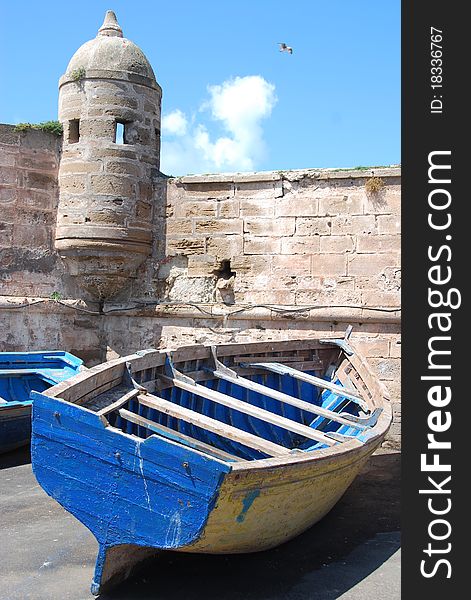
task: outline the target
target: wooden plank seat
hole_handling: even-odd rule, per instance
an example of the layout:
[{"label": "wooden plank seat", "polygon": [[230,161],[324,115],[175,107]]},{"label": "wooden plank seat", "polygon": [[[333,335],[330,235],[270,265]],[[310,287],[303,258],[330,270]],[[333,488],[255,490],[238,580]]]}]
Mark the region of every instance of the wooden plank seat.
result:
[{"label": "wooden plank seat", "polygon": [[[138,397],[139,403],[150,408],[156,409],[160,412],[192,424],[211,432],[264,453],[271,457],[278,456],[289,455],[291,450],[260,437],[214,419],[182,406],[173,403],[155,395],[149,393],[145,394],[140,393]],[[330,440],[331,444],[336,442]]]},{"label": "wooden plank seat", "polygon": [[302,424],[232,397],[217,391],[208,388],[197,383],[189,377],[178,371],[172,366],[173,378],[163,375],[159,376],[165,381],[170,381],[174,386],[192,393],[240,412],[259,419],[276,426],[280,427],[309,439],[331,446],[335,444],[333,440],[321,432]]},{"label": "wooden plank seat", "polygon": [[368,404],[362,398],[343,387],[333,383],[301,371],[295,369],[289,366],[278,363],[266,362],[259,362],[257,363],[242,363],[241,366],[247,368],[255,368],[273,372],[278,374],[291,376],[297,379],[311,384],[320,388],[326,389],[355,402],[366,412]]},{"label": "wooden plank seat", "polygon": [[156,434],[171,440],[176,441],[184,445],[225,460],[240,462],[244,460],[236,456],[225,451],[200,441],[190,436],[164,426],[142,416],[122,408],[117,410],[122,418],[135,424],[144,427]]},{"label": "wooden plank seat", "polygon": [[351,415],[343,415],[302,400],[259,383],[244,378],[234,373],[234,376],[228,374],[227,371],[209,370],[212,374],[218,378],[252,391],[295,407],[307,412],[320,416],[332,421],[351,427],[363,429],[368,425],[368,420],[364,419],[364,424],[362,419],[351,418]]}]

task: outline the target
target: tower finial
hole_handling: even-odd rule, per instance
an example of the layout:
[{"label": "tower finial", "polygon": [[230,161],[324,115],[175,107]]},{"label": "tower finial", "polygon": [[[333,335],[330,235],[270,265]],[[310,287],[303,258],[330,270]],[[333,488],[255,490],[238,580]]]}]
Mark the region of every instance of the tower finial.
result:
[{"label": "tower finial", "polygon": [[110,36],[123,37],[123,32],[120,26],[117,21],[116,15],[113,10],[108,10],[105,15],[104,21],[102,25],[98,31],[98,36]]}]

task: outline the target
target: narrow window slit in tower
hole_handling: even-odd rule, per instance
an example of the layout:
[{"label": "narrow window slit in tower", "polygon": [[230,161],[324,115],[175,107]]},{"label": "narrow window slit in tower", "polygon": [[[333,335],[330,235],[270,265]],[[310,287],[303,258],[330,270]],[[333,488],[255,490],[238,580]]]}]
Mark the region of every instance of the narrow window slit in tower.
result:
[{"label": "narrow window slit in tower", "polygon": [[69,121],[69,129],[68,142],[71,143],[76,143],[79,141],[80,137],[80,123],[79,119],[74,119]]},{"label": "narrow window slit in tower", "polygon": [[117,121],[116,123],[115,138],[115,143],[120,144],[125,144],[127,143],[126,136],[126,129],[127,123],[126,123],[122,121]]}]

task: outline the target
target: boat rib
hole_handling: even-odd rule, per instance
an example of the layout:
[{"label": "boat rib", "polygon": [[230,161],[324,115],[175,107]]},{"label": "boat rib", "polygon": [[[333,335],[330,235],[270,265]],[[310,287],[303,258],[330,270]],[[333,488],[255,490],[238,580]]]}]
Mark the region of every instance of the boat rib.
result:
[{"label": "boat rib", "polygon": [[304,437],[324,444],[328,446],[333,446],[336,442],[328,437],[324,434],[307,426],[242,401],[238,400],[220,392],[212,390],[194,382],[190,383],[191,379],[180,373],[174,369],[174,374],[180,375],[173,378],[161,375],[162,379],[169,381],[175,386],[212,401],[243,413],[288,430]]},{"label": "boat rib", "polygon": [[[139,394],[138,399],[140,404],[157,410],[168,415],[182,420],[202,428],[204,428],[211,432],[242,444],[248,447],[259,451],[270,456],[280,456],[290,454],[290,450],[284,447],[247,432],[201,414],[193,410],[182,407],[155,395],[149,394]],[[330,440],[331,444],[336,442]]]}]

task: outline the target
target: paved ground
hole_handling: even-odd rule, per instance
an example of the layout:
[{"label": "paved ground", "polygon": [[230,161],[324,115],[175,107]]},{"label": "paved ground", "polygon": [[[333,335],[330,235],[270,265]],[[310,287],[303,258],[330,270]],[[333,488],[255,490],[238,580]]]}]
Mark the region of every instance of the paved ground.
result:
[{"label": "paved ground", "polygon": [[[232,556],[204,556],[164,553],[136,576],[118,587],[110,594],[99,596],[103,600],[400,600],[399,470],[399,454],[381,454],[373,457],[367,467],[328,516],[304,534],[277,549],[259,554]],[[89,589],[97,547],[93,537],[84,527],[44,493],[32,474],[28,449],[0,456],[0,600],[91,600]]]}]

